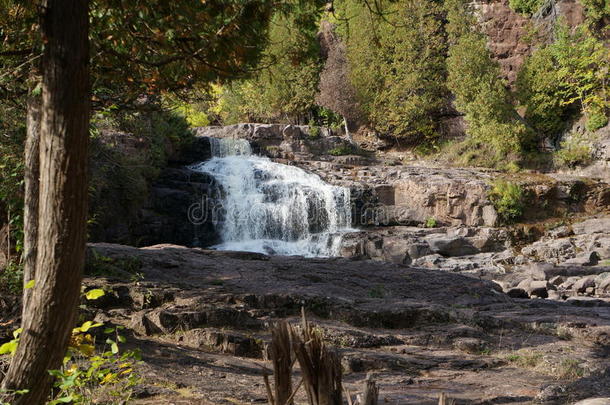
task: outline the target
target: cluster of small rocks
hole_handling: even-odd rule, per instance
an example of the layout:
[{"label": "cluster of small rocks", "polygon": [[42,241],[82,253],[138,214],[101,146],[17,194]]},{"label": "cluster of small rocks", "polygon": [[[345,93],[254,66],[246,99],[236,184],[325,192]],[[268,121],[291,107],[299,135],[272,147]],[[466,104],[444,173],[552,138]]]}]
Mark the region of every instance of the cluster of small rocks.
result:
[{"label": "cluster of small rocks", "polygon": [[[600,299],[600,304],[604,299],[610,304],[610,266],[586,266],[554,265],[550,263],[538,262],[540,263],[532,263],[512,275],[518,275],[507,281],[497,281],[508,295],[514,298],[547,298],[582,302],[587,301],[586,297],[596,297]],[[597,301],[590,301],[592,305]]]},{"label": "cluster of small rocks", "polygon": [[456,272],[475,273],[479,276],[484,274],[489,275],[504,273],[504,268],[499,264],[510,259],[510,246],[509,235],[507,231],[499,228],[477,227],[442,227],[436,228],[404,227],[396,226],[351,233],[344,236],[341,255],[354,259],[370,259],[427,268],[441,269]]},{"label": "cluster of small rocks", "polygon": [[513,298],[544,298],[569,301],[577,305],[604,305],[604,301],[610,303],[610,233],[610,218],[600,217],[569,225],[560,226],[549,230],[541,239],[519,249],[514,243],[508,230],[500,228],[480,227],[448,227],[426,228],[410,226],[381,227],[344,235],[341,254],[352,259],[383,261],[409,265],[414,267],[450,271],[493,280],[501,286],[503,291]]},{"label": "cluster of small rocks", "polygon": [[610,224],[610,218],[594,218],[568,226],[561,226],[549,231],[543,238],[523,248],[520,255],[514,260],[517,265],[502,281],[498,281],[508,295],[514,298],[545,298],[571,301],[579,304],[594,305],[610,301]]}]

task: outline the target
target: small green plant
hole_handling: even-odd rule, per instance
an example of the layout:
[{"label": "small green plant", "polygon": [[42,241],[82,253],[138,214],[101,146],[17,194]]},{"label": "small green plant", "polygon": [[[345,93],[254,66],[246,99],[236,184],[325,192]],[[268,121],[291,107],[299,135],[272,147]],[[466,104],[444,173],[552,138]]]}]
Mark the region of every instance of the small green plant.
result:
[{"label": "small green plant", "polygon": [[385,288],[381,285],[377,285],[369,290],[368,295],[371,298],[383,298],[385,295]]},{"label": "small green plant", "polygon": [[8,354],[12,355],[16,352],[19,342],[19,337],[22,331],[22,328],[19,328],[14,331],[13,332],[13,339],[8,342],[5,343],[0,346],[0,355],[3,355]]},{"label": "small green plant", "polygon": [[543,358],[543,354],[538,352],[528,351],[520,351],[517,355],[517,353],[510,354],[506,356],[506,360],[521,367],[531,368],[535,368],[542,362]]},{"label": "small green plant", "polygon": [[313,120],[309,122],[309,138],[313,139],[317,139],[320,138],[321,132],[319,126],[317,126],[315,122]]},{"label": "small green plant", "polygon": [[436,228],[438,225],[438,221],[433,217],[428,217],[425,221],[424,226],[427,228]]},{"label": "small green plant", "polygon": [[583,135],[575,134],[571,134],[567,139],[561,142],[561,148],[555,154],[555,160],[558,165],[564,167],[572,168],[583,165],[587,165],[591,162],[592,156],[591,147]]},{"label": "small green plant", "polygon": [[103,326],[89,321],[73,330],[69,349],[61,369],[48,371],[55,379],[54,386],[58,392],[48,405],[55,405],[64,403],[81,404],[89,404],[92,398],[108,403],[125,403],[131,396],[131,389],[141,380],[134,370],[135,363],[141,359],[138,352],[128,351],[120,355],[118,342],[123,343],[127,340],[118,331],[124,327],[106,328],[103,333],[113,336],[106,338],[103,352],[97,353],[95,346],[95,339],[87,332],[91,329]]},{"label": "small green plant", "polygon": [[608,124],[608,117],[600,107],[590,113],[587,119],[586,123],[586,127],[588,131],[593,132],[603,127]]},{"label": "small green plant", "polygon": [[544,1],[545,0],[509,0],[509,4],[510,8],[516,12],[521,14],[530,16],[534,14],[540,8]]},{"label": "small green plant", "polygon": [[480,355],[484,355],[486,356],[491,355],[492,351],[492,349],[488,347],[483,347],[476,353]]},{"label": "small green plant", "polygon": [[340,146],[332,149],[328,151],[328,155],[329,154],[333,156],[338,156],[349,155],[353,153],[354,153],[354,151],[352,147],[347,145],[342,145]]},{"label": "small green plant", "polygon": [[489,194],[489,198],[502,222],[507,223],[512,223],[519,219],[523,215],[524,207],[524,191],[520,185],[508,181],[498,180],[493,185],[492,189]]},{"label": "small green plant", "polygon": [[581,361],[574,359],[563,359],[558,368],[558,372],[557,379],[575,379],[584,377],[585,373],[585,369],[581,365]]},{"label": "small green plant", "polygon": [[15,261],[12,261],[7,264],[3,270],[0,270],[0,290],[5,290],[13,294],[18,294],[22,291],[23,285],[23,265]]},{"label": "small green plant", "polygon": [[[0,389],[0,394],[8,394],[12,396],[18,396],[23,395],[29,392],[30,391],[26,389],[22,390],[9,390],[1,388]],[[0,400],[0,405],[11,405],[10,403],[4,402]]]},{"label": "small green plant", "polygon": [[[83,405],[92,403],[92,398],[96,398],[96,403],[125,403],[131,398],[131,388],[139,383],[140,378],[134,370],[135,363],[140,360],[139,352],[129,351],[120,354],[119,343],[126,343],[126,338],[120,332],[124,326],[107,327],[103,332],[107,337],[100,353],[96,351],[96,340],[90,332],[104,324],[86,320],[83,324],[73,329],[67,354],[64,358],[62,367],[57,370],[49,370],[49,374],[54,377],[55,394],[48,404],[55,405],[67,403]],[[100,289],[90,289],[83,294],[87,300],[95,300],[105,295],[104,291]]]}]

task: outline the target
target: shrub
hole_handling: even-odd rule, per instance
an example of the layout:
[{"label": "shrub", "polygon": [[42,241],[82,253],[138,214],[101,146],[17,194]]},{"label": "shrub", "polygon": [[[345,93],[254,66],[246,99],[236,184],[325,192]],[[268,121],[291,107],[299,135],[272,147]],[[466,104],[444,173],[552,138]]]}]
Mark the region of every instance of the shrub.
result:
[{"label": "shrub", "polygon": [[[604,19],[610,18],[610,3],[606,0],[579,0],[585,9],[585,14],[588,21],[595,25],[603,25]],[[607,30],[609,28],[607,26],[601,29]]]},{"label": "shrub", "polygon": [[310,121],[309,124],[309,137],[312,139],[318,139],[320,136],[320,128],[312,121]]},{"label": "shrub", "polygon": [[4,291],[13,294],[17,295],[21,293],[23,288],[23,266],[15,261],[11,261],[6,265],[4,269],[0,269],[0,292]]},{"label": "shrub", "polygon": [[[49,370],[49,374],[54,377],[53,399],[49,400],[49,405],[56,405],[68,403],[74,404],[105,403],[127,403],[132,395],[132,389],[141,382],[141,378],[134,369],[141,357],[138,351],[127,351],[120,353],[119,345],[126,342],[126,338],[121,334],[123,326],[106,327],[101,334],[91,332],[105,325],[86,320],[82,325],[73,329],[68,349],[61,368],[57,370]],[[84,295],[85,300],[95,300],[105,295],[104,291],[100,289],[88,290]],[[104,346],[96,345],[96,335],[105,336]],[[96,346],[104,348],[98,353]]]},{"label": "shrub", "polygon": [[316,109],[317,121],[319,125],[324,126],[336,131],[340,129],[344,125],[343,117],[327,108],[323,107],[317,107]]},{"label": "shrub", "polygon": [[606,112],[610,106],[607,101],[608,85],[607,76],[610,65],[607,56],[607,51],[602,42],[593,37],[585,27],[579,27],[572,33],[567,26],[561,24],[556,27],[556,42],[540,47],[526,61],[519,73],[516,84],[519,101],[526,108],[525,119],[544,136],[551,136],[560,133],[570,119],[580,112],[584,112],[588,119],[587,126],[591,131],[603,127],[607,122]]},{"label": "shrub", "polygon": [[595,110],[590,112],[586,122],[586,127],[588,131],[593,132],[603,127],[608,124],[608,116],[599,108]]},{"label": "shrub", "polygon": [[525,15],[533,15],[543,4],[544,0],[509,0],[509,4],[510,8],[519,13]]},{"label": "shrub", "polygon": [[184,118],[190,127],[197,127],[206,126],[210,125],[211,120],[207,112],[207,106],[200,103],[174,102],[173,108],[176,112],[178,114]]},{"label": "shrub", "polygon": [[492,189],[489,194],[489,198],[497,212],[500,219],[504,224],[512,223],[519,219],[523,214],[524,206],[524,192],[521,186],[515,183],[499,180],[494,183]]},{"label": "shrub", "polygon": [[556,163],[560,166],[572,168],[581,165],[586,165],[590,163],[592,158],[592,153],[590,145],[587,139],[581,135],[577,134],[570,134],[565,140],[561,142],[561,147],[554,155]]},{"label": "shrub", "polygon": [[438,221],[433,217],[428,217],[425,221],[424,226],[427,228],[434,228],[438,226]]},{"label": "shrub", "polygon": [[328,151],[328,154],[335,156],[349,155],[353,153],[354,153],[354,151],[352,147],[347,145],[342,145],[340,146],[332,149]]}]

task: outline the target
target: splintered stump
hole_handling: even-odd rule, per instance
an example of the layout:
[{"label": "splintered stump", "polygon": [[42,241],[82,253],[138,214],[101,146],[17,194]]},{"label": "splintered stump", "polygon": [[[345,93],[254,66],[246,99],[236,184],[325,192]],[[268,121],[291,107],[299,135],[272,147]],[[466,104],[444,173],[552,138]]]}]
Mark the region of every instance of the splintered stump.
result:
[{"label": "splintered stump", "polygon": [[445,393],[441,393],[439,397],[439,400],[438,404],[441,405],[453,405],[455,404],[455,400],[451,399],[449,399]]},{"label": "splintered stump", "polygon": [[[275,386],[273,390],[271,389],[268,376],[264,375],[270,405],[293,405],[293,399],[300,387],[304,386],[310,405],[342,405],[342,374],[339,354],[325,345],[322,339],[322,334],[308,323],[303,312],[302,328],[295,328],[285,322],[281,322],[275,325],[272,330],[272,341],[269,353],[272,361]],[[292,388],[292,369],[295,361],[299,362],[302,374],[302,378],[294,390]]]},{"label": "splintered stump", "polygon": [[291,340],[290,342],[291,327],[285,322],[281,322],[272,329],[272,339],[270,351],[271,359],[273,363],[275,390],[275,405],[292,405],[292,372],[293,362],[291,352]]},{"label": "splintered stump", "polygon": [[359,405],[378,405],[378,394],[379,390],[371,374],[368,374],[364,384],[363,391],[362,404]]},{"label": "splintered stump", "polygon": [[301,368],[303,377],[303,381],[310,405],[342,405],[342,372],[339,355],[336,351],[328,348],[323,342],[321,333],[313,328],[307,321],[303,312],[303,323],[301,331],[296,331],[292,328],[292,340],[293,350]]}]

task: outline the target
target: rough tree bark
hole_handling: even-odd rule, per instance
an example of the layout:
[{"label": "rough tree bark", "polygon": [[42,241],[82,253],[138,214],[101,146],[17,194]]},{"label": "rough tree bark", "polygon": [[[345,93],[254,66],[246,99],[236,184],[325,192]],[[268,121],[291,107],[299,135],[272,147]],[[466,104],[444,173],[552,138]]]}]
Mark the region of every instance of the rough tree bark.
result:
[{"label": "rough tree bark", "polygon": [[50,377],[47,370],[59,368],[67,346],[77,310],[85,251],[87,200],[87,156],[89,109],[88,0],[45,0],[42,7],[42,35],[45,46],[42,64],[42,111],[40,134],[40,179],[36,267],[34,277],[36,281],[23,312],[21,341],[2,384],[4,389],[28,389],[29,393],[12,399],[14,405],[43,405],[49,393]]},{"label": "rough tree bark", "polygon": [[[37,252],[38,222],[40,159],[39,138],[41,118],[41,98],[34,94],[30,94],[27,101],[27,117],[26,124],[27,132],[26,136],[24,160],[25,164],[24,183],[25,181],[24,204],[24,250],[23,255],[24,277],[24,285],[35,278],[35,273]],[[31,294],[31,290],[24,290],[23,299],[23,309],[27,308],[28,301]],[[38,76],[35,72],[31,77],[36,81]]]}]

